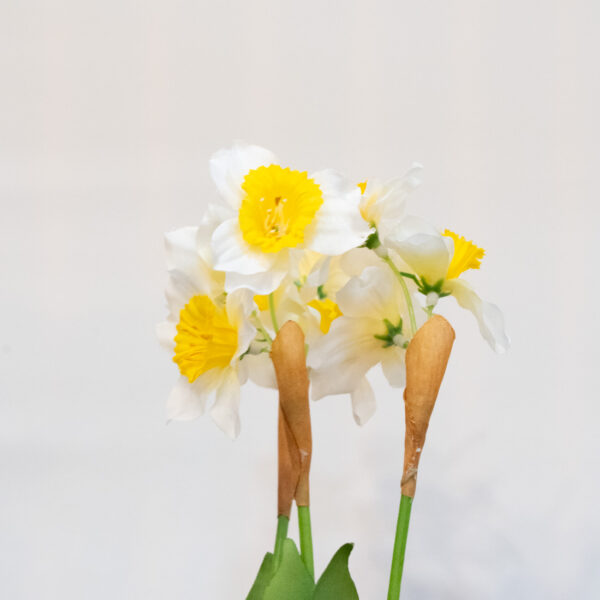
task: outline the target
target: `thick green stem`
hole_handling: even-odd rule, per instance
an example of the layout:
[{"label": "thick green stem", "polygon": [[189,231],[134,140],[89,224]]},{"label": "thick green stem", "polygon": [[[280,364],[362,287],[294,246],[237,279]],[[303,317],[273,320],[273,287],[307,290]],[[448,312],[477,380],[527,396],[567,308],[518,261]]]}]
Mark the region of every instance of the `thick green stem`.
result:
[{"label": "thick green stem", "polygon": [[402,494],[400,504],[396,532],[392,561],[389,586],[387,600],[399,600],[405,553],[411,510],[413,498]]},{"label": "thick green stem", "polygon": [[417,329],[416,320],[412,301],[409,290],[403,275],[398,269],[389,256],[382,259],[389,265],[399,281],[404,294],[408,310],[411,325],[412,335],[415,336]]},{"label": "thick green stem", "polygon": [[270,294],[269,295],[269,307],[272,323],[276,334],[278,333],[279,329],[275,309],[274,298],[274,294],[272,293]]},{"label": "thick green stem", "polygon": [[310,511],[309,506],[298,506],[298,517],[300,541],[301,556],[304,563],[314,581],[314,563],[312,537]]},{"label": "thick green stem", "polygon": [[279,565],[281,561],[283,549],[283,543],[287,536],[288,529],[289,525],[289,518],[281,514],[278,518],[274,552],[275,565]]}]

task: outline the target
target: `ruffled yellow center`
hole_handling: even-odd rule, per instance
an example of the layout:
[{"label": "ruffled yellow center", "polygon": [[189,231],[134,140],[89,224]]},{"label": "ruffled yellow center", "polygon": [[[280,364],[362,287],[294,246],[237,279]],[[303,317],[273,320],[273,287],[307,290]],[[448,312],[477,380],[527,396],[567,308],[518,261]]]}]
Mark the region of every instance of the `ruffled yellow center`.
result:
[{"label": "ruffled yellow center", "polygon": [[445,279],[453,279],[458,277],[465,271],[469,269],[479,269],[483,257],[485,253],[484,249],[478,247],[470,241],[467,241],[464,237],[457,234],[446,229],[443,235],[452,239],[454,243],[454,253]]},{"label": "ruffled yellow center", "polygon": [[242,188],[246,194],[239,209],[239,224],[245,241],[265,252],[273,253],[285,248],[294,248],[303,243],[306,228],[313,220],[323,201],[321,190],[318,185],[303,172],[296,171],[276,165],[251,170],[245,177]]},{"label": "ruffled yellow center", "polygon": [[229,322],[225,308],[217,306],[206,296],[199,295],[192,298],[186,306],[181,310],[175,338],[175,354],[172,360],[177,364],[182,375],[186,376],[190,383],[194,382],[200,375],[214,368],[224,368],[229,365],[236,351],[238,344],[238,332]]},{"label": "ruffled yellow center", "polygon": [[338,305],[329,298],[324,299],[315,299],[308,303],[308,305],[314,308],[319,312],[321,317],[320,326],[322,333],[327,334],[333,321],[343,315]]}]

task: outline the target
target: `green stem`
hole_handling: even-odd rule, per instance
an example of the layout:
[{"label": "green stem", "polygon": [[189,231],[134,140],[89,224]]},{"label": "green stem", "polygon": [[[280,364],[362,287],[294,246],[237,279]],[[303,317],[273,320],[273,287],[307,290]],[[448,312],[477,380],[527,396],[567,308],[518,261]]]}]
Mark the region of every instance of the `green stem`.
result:
[{"label": "green stem", "polygon": [[408,287],[404,279],[403,275],[398,269],[389,256],[382,259],[388,264],[396,276],[399,281],[404,294],[409,314],[410,321],[411,325],[412,335],[414,336],[417,330],[416,321],[413,304]]},{"label": "green stem", "polygon": [[400,504],[396,532],[392,562],[387,600],[399,600],[407,539],[411,510],[413,498],[403,495],[402,494]]},{"label": "green stem", "polygon": [[301,556],[304,563],[314,581],[314,563],[312,537],[310,511],[309,506],[298,506],[298,517],[300,541]]},{"label": "green stem", "polygon": [[274,559],[275,565],[279,565],[281,561],[283,550],[283,543],[287,536],[288,529],[289,525],[289,518],[281,514],[278,518],[276,535],[274,551]]},{"label": "green stem", "polygon": [[269,295],[269,307],[272,323],[276,334],[278,333],[279,329],[279,327],[277,321],[275,310],[274,298],[274,294],[272,293],[270,294]]},{"label": "green stem", "polygon": [[270,343],[272,342],[272,338],[266,330],[262,325],[260,321],[256,311],[255,310],[252,314],[252,315],[255,319],[255,323],[254,323],[257,330],[259,332],[264,336],[266,341]]}]

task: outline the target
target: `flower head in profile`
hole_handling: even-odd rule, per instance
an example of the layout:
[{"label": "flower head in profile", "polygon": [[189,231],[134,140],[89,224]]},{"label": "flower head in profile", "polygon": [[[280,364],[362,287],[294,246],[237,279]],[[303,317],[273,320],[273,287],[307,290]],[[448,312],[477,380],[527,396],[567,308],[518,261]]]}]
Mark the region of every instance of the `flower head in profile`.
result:
[{"label": "flower head in profile", "polygon": [[379,362],[391,386],[402,387],[405,381],[404,356],[409,339],[406,323],[407,313],[404,295],[399,283],[384,263],[374,265],[366,266],[360,275],[352,277],[337,294],[336,299],[342,316],[334,320],[328,333],[311,346],[308,356],[308,363],[311,368],[312,397],[316,400],[328,395],[350,393],[354,417],[358,424],[364,424],[372,415],[375,409],[375,397],[366,376],[367,372]]},{"label": "flower head in profile", "polygon": [[361,215],[371,228],[371,234],[367,241],[367,246],[374,249],[381,245],[386,246],[388,238],[401,223],[405,217],[406,203],[411,193],[421,184],[423,167],[418,163],[413,163],[410,169],[402,176],[383,182],[377,179],[369,179],[359,185],[362,195],[360,203],[360,211]]},{"label": "flower head in profile", "polygon": [[255,340],[263,341],[253,319],[256,310],[251,291],[241,289],[229,294],[224,293],[224,274],[212,269],[210,248],[207,244],[208,234],[214,226],[214,214],[200,227],[188,227],[166,234],[165,238],[169,273],[166,294],[169,311],[167,319],[157,327],[158,337],[162,344],[172,352],[172,360],[177,366],[180,375],[167,401],[167,415],[170,420],[191,420],[203,414],[209,401],[215,399],[209,411],[217,425],[233,439],[238,435],[240,428],[239,414],[240,387],[247,379],[250,371],[256,373],[272,370],[268,355],[260,352],[250,353]]},{"label": "flower head in profile", "polygon": [[363,243],[368,234],[368,227],[359,213],[360,190],[336,171],[325,170],[310,174],[281,166],[273,154],[266,149],[238,142],[231,148],[218,151],[210,161],[211,174],[220,195],[228,207],[227,215],[215,230],[212,239],[215,269],[226,273],[225,288],[228,292],[244,287],[251,289],[258,294],[269,294],[279,286],[299,251],[312,250],[324,255],[338,255]]},{"label": "flower head in profile", "polygon": [[428,312],[432,311],[439,299],[448,296],[453,296],[462,307],[470,311],[476,318],[483,337],[496,352],[504,352],[511,343],[506,333],[502,313],[496,305],[484,301],[478,296],[469,283],[462,278],[463,273],[472,269],[479,269],[485,253],[483,249],[464,237],[449,230],[440,233],[433,227],[417,217],[408,217],[394,234],[391,246],[412,272],[408,274],[415,282],[420,292],[425,296]]}]

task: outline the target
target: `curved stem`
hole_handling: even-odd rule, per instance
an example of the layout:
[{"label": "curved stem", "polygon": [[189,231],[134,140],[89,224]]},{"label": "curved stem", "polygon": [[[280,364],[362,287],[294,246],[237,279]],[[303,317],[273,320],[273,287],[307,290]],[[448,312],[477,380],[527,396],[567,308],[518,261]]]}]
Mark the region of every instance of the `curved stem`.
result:
[{"label": "curved stem", "polygon": [[279,330],[279,327],[277,321],[275,309],[274,298],[274,294],[270,292],[269,297],[269,308],[272,322],[276,335]]},{"label": "curved stem", "polygon": [[382,259],[388,264],[396,276],[399,281],[404,294],[409,314],[410,321],[411,325],[412,335],[414,336],[417,330],[416,321],[413,304],[408,287],[401,272],[398,269],[389,256]]},{"label": "curved stem", "polygon": [[310,513],[310,510],[309,506],[298,506],[298,517],[300,541],[301,556],[304,563],[314,581],[314,563],[312,537]]},{"label": "curved stem", "polygon": [[387,600],[399,600],[405,553],[411,510],[413,498],[402,494],[400,504],[396,532],[392,561],[389,586]]},{"label": "curved stem", "polygon": [[274,551],[274,562],[277,567],[280,564],[282,556],[283,550],[283,543],[287,536],[288,529],[289,525],[289,518],[281,514],[278,518],[276,535]]}]

